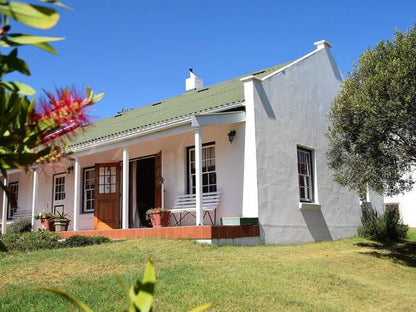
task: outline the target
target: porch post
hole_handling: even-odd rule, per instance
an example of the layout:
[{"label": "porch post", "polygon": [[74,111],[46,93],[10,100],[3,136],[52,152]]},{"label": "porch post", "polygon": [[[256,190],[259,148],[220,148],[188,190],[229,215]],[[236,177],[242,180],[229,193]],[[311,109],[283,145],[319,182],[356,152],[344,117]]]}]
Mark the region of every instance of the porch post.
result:
[{"label": "porch post", "polygon": [[78,231],[78,225],[79,205],[79,196],[80,182],[80,172],[79,159],[75,157],[74,170],[74,188],[73,195],[74,193],[73,204],[73,229],[74,231]]},{"label": "porch post", "polygon": [[195,191],[196,199],[196,225],[203,225],[202,201],[202,139],[201,128],[197,127],[195,130],[195,161],[196,193]]},{"label": "porch post", "polygon": [[[8,202],[7,199],[7,195],[5,191],[3,191],[2,209],[2,234],[5,234],[6,228],[7,210],[7,206]],[[7,178],[5,177],[3,177],[3,185],[6,186],[7,186]]]},{"label": "porch post", "polygon": [[35,220],[35,213],[36,203],[38,188],[38,171],[37,169],[33,169],[33,177],[32,194],[31,211],[31,219],[32,231],[34,230]]},{"label": "porch post", "polygon": [[123,175],[122,203],[122,229],[128,229],[129,220],[128,219],[128,214],[129,192],[129,160],[128,147],[126,146],[124,147],[123,148],[123,170],[122,177]]}]

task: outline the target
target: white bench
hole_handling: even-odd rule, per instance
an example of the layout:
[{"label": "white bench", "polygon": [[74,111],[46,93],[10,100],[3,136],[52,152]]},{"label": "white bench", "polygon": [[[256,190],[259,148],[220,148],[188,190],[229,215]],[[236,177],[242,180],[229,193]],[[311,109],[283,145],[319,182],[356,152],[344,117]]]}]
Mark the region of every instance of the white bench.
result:
[{"label": "white bench", "polygon": [[[181,225],[181,221],[189,214],[195,217],[196,215],[196,194],[187,194],[185,195],[178,195],[175,200],[174,205],[172,209],[168,209],[173,217],[175,221],[175,225]],[[218,207],[220,198],[220,192],[212,192],[208,193],[202,193],[202,204],[203,218],[208,214],[210,221],[214,225],[216,221],[216,208]],[[211,212],[214,212],[214,219],[212,219]],[[176,217],[176,214],[179,214],[179,218]]]}]

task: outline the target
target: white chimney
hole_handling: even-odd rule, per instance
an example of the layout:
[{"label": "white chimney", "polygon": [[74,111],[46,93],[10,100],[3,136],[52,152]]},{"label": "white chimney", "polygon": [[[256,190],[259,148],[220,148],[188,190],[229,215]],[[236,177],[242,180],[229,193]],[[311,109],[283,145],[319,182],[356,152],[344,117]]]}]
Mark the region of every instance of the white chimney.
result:
[{"label": "white chimney", "polygon": [[321,41],[314,42],[314,46],[315,45],[317,50],[323,49],[326,48],[332,48],[332,44],[325,40],[319,40]]},{"label": "white chimney", "polygon": [[203,80],[195,75],[192,68],[189,69],[190,77],[186,79],[186,91],[197,90],[202,89],[203,87]]}]

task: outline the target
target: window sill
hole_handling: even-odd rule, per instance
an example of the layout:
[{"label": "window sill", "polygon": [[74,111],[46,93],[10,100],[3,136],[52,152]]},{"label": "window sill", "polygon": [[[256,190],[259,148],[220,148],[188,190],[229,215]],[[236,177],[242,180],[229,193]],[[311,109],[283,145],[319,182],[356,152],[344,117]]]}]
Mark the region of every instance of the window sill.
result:
[{"label": "window sill", "polygon": [[314,203],[300,202],[299,205],[299,210],[309,210],[320,211],[321,209],[321,205],[318,203]]}]

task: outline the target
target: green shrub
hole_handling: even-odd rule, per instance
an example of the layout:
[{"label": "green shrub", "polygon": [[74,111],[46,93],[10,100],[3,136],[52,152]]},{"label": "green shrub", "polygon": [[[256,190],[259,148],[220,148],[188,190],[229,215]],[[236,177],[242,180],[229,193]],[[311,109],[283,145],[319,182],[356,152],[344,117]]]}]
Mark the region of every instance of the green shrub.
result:
[{"label": "green shrub", "polygon": [[26,219],[19,219],[6,227],[6,233],[8,234],[19,233],[30,232],[32,228],[31,223],[31,221]]},{"label": "green shrub", "polygon": [[41,249],[50,249],[59,247],[59,243],[58,239],[61,238],[55,233],[47,231],[40,231],[36,232],[22,233],[19,234],[15,233],[2,235],[1,239],[6,246],[10,250],[27,251],[31,251]]},{"label": "green shrub", "polygon": [[75,235],[70,237],[63,242],[62,241],[63,247],[77,247],[93,245],[112,242],[109,238],[102,236],[91,237],[87,236]]},{"label": "green shrub", "polygon": [[358,229],[359,236],[378,241],[385,242],[390,242],[401,241],[406,239],[408,228],[408,226],[403,223],[400,217],[398,204],[386,204],[384,213],[382,215],[378,215],[377,211],[368,203],[362,204],[362,215],[361,219],[362,225]]},{"label": "green shrub", "polygon": [[403,224],[401,217],[400,219],[399,205],[394,203],[385,205],[385,210],[383,215],[384,219],[385,229],[387,240],[394,241],[402,241],[406,239],[408,230],[409,229],[407,225]]}]

